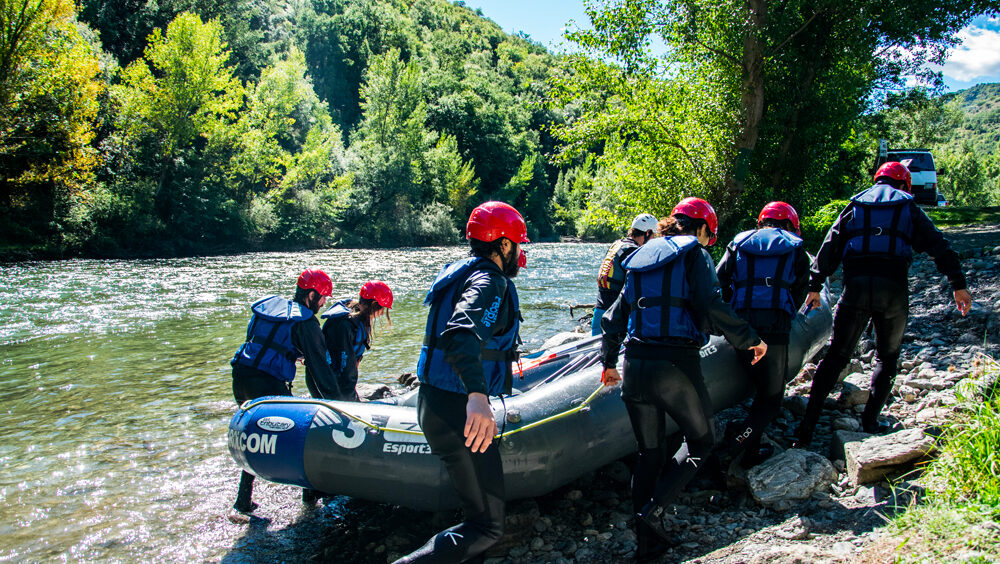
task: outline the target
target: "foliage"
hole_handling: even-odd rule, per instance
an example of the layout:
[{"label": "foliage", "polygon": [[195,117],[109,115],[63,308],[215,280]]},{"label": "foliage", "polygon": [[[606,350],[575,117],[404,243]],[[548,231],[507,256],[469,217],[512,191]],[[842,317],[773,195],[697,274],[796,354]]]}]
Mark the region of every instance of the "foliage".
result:
[{"label": "foliage", "polygon": [[937,78],[918,71],[925,61],[940,61],[956,32],[977,14],[997,12],[996,2],[971,0],[917,1],[854,0],[836,3],[799,0],[783,3],[686,0],[596,0],[587,6],[595,29],[568,35],[592,57],[570,57],[555,86],[560,104],[580,104],[580,117],[556,132],[566,143],[568,157],[587,149],[598,151],[618,197],[609,220],[621,224],[629,214],[639,211],[660,213],[682,195],[700,195],[713,202],[726,227],[747,222],[766,201],[778,199],[790,202],[806,214],[866,181],[864,170],[874,145],[851,125],[881,101],[885,88],[897,88],[915,74],[934,85]]},{"label": "foliage", "polygon": [[[990,394],[981,399],[977,388],[969,386],[957,393],[962,409],[954,420],[946,426],[939,455],[928,471],[927,480],[937,495],[955,501],[966,501],[992,506],[1000,514],[1000,420],[1000,395]],[[1000,362],[985,357],[980,362],[981,375],[991,373],[994,380],[1000,372]]]},{"label": "foliage", "polygon": [[[1000,398],[986,386],[980,392],[969,386],[958,394],[960,409],[956,419],[947,425],[938,444],[938,457],[930,463],[925,474],[928,487],[925,497],[919,505],[913,505],[898,513],[891,522],[886,534],[867,552],[872,562],[890,559],[903,562],[964,561],[988,562],[1000,557],[1000,531],[996,524],[1000,516],[1000,461],[996,458],[1000,450]],[[992,381],[994,389],[1000,366],[993,358],[981,357],[976,361],[979,365],[979,379],[984,382]]]},{"label": "foliage", "polygon": [[84,211],[92,202],[92,195],[87,193],[97,161],[97,153],[91,145],[99,119],[99,99],[104,91],[98,53],[86,31],[78,26],[70,3],[60,0],[1,0],[0,5],[0,217],[9,227],[4,239],[37,244],[41,238],[59,250],[76,242],[80,232],[92,229]]},{"label": "foliage", "polygon": [[801,227],[801,234],[806,243],[807,247],[813,250],[817,250],[824,239],[829,229],[835,222],[838,218],[840,214],[850,202],[850,200],[833,200],[817,210],[812,215],[802,218],[800,223]]},{"label": "foliage", "polygon": [[[23,100],[26,87],[44,93],[3,114],[6,140],[20,123],[57,124],[64,134],[33,145],[5,143],[4,155],[22,151],[20,160],[3,161],[0,179],[7,214],[30,209],[32,221],[18,220],[3,242],[17,245],[55,242],[62,251],[107,254],[174,254],[260,247],[442,244],[456,242],[472,207],[484,200],[503,198],[523,209],[534,237],[555,238],[550,212],[556,168],[546,157],[558,144],[546,126],[564,120],[562,109],[545,104],[554,57],[524,36],[509,36],[481,14],[443,0],[314,0],[293,4],[254,0],[168,0],[146,3],[129,0],[83,0],[80,17],[96,29],[100,38],[83,25],[74,33],[63,22],[73,22],[73,5],[57,0],[4,0],[4,13],[35,16],[26,40],[10,49],[0,36],[0,52],[18,77],[0,82],[0,94]],[[63,62],[59,73],[37,73],[46,59],[38,54],[67,52],[78,65],[77,79]]]},{"label": "foliage", "polygon": [[996,150],[1000,143],[1000,111],[993,109],[1000,97],[1000,89],[992,85],[980,85],[966,91],[935,97],[924,89],[914,88],[889,97],[885,109],[866,118],[863,124],[872,137],[887,138],[890,147],[928,148],[933,152],[938,171],[938,188],[952,204],[981,206],[1000,204],[1000,153]]}]

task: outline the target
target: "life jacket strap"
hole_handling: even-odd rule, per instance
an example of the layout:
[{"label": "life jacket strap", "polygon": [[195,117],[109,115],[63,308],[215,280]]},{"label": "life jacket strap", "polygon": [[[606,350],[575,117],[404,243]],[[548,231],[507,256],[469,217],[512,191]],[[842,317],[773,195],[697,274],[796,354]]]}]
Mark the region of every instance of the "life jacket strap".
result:
[{"label": "life jacket strap", "polygon": [[690,307],[690,300],[683,298],[668,296],[658,296],[656,297],[641,297],[632,305],[638,309],[645,309],[653,307],[661,307],[665,306],[678,307]]},{"label": "life jacket strap", "polygon": [[[250,341],[261,345],[263,349],[270,349],[279,351],[284,347],[280,347],[273,342],[280,325],[276,323],[274,323],[266,339],[262,342],[255,340],[257,336],[251,336]],[[257,354],[251,367],[257,370],[263,357],[262,350],[261,353]]]}]

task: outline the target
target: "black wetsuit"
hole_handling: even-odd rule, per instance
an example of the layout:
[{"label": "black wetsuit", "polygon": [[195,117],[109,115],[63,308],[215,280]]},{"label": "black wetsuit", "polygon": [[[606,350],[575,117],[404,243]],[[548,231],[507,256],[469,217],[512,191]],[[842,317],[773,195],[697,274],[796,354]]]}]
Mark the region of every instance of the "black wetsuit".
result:
[{"label": "black wetsuit", "polygon": [[[755,462],[763,433],[780,409],[785,385],[789,379],[787,357],[792,315],[781,309],[737,309],[737,314],[748,322],[768,345],[767,354],[755,365],[751,364],[753,353],[744,349],[736,351],[755,387],[755,395],[747,418],[738,427],[738,432],[730,446],[744,450],[744,466],[750,466]],[[806,296],[809,279],[810,259],[803,247],[799,246],[795,251],[793,271],[796,280],[789,289],[796,308],[800,307]],[[734,291],[733,285],[736,266],[735,249],[729,245],[717,268],[723,299],[731,304]]]},{"label": "black wetsuit", "polygon": [[324,323],[322,329],[327,349],[331,359],[333,380],[329,382],[321,381],[307,377],[306,381],[312,396],[330,399],[338,399],[344,401],[360,401],[356,389],[358,378],[358,367],[359,359],[356,353],[355,342],[359,331],[363,331],[360,320],[347,317],[330,317]]},{"label": "black wetsuit", "polygon": [[[812,266],[809,291],[820,291],[824,282],[843,261],[844,273],[843,292],[837,305],[830,348],[817,368],[812,385],[808,407],[799,431],[800,442],[809,443],[813,429],[821,413],[824,401],[835,385],[839,375],[848,364],[860,337],[870,320],[874,326],[878,361],[871,378],[871,393],[862,416],[863,427],[868,431],[877,431],[877,419],[889,396],[896,374],[901,344],[907,322],[909,305],[908,276],[910,258],[890,255],[844,256],[845,238],[842,234],[845,217],[843,212],[829,231]],[[934,258],[937,269],[947,277],[953,290],[966,289],[966,282],[958,256],[951,248],[949,243],[924,212],[910,200],[913,229],[910,244],[914,252],[925,252]]]},{"label": "black wetsuit", "polygon": [[[660,507],[670,502],[696,474],[702,462],[714,446],[713,411],[701,371],[700,344],[690,339],[668,338],[644,340],[633,335],[626,342],[622,394],[639,448],[639,454],[633,478],[633,508],[638,512],[652,498]],[[761,341],[751,326],[739,317],[722,298],[712,258],[700,245],[676,260],[685,260],[685,274],[691,291],[689,310],[700,332],[722,334],[738,351],[756,345]],[[631,307],[622,294],[602,318],[603,335],[601,357],[603,367],[614,368],[617,363],[620,346],[626,334]],[[668,461],[668,471],[659,479],[664,457],[661,449],[666,440],[664,414],[669,415],[679,426],[687,442]]]},{"label": "black wetsuit", "polygon": [[[304,358],[307,382],[312,371],[326,378],[333,377],[329,373],[329,367],[326,362],[326,350],[318,320],[314,317],[297,323],[291,328],[291,340],[297,354]],[[236,402],[240,405],[246,401],[269,395],[286,396],[292,395],[292,382],[284,382],[263,371],[239,364],[233,364],[233,391]],[[252,501],[252,494],[254,475],[242,470],[237,497],[234,508],[242,512],[251,512],[254,508]]]},{"label": "black wetsuit", "polygon": [[466,562],[479,556],[502,537],[505,515],[505,494],[503,470],[498,445],[494,441],[483,453],[474,453],[465,444],[464,428],[468,393],[488,393],[482,365],[482,345],[494,335],[510,331],[518,313],[509,300],[503,299],[494,322],[482,323],[493,303],[506,295],[509,281],[493,262],[483,263],[487,266],[469,276],[465,283],[444,331],[438,338],[436,345],[445,351],[445,360],[460,379],[467,393],[457,393],[421,384],[418,397],[418,419],[432,452],[442,459],[461,501],[465,520],[429,539],[425,545],[401,559],[396,563],[451,563]]}]

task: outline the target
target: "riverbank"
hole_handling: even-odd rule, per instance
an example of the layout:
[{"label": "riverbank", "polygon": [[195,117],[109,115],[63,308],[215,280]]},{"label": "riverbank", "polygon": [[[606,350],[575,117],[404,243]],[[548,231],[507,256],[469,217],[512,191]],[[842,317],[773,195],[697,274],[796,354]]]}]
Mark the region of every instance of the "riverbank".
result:
[{"label": "riverbank", "polygon": [[[663,557],[662,562],[696,561],[705,562],[854,561],[886,535],[886,516],[905,509],[919,487],[919,476],[905,466],[895,489],[883,480],[854,483],[843,455],[833,452],[837,440],[831,431],[856,432],[860,425],[856,390],[865,391],[874,360],[873,339],[864,337],[852,362],[840,401],[830,401],[808,455],[788,451],[810,384],[812,366],[808,365],[788,388],[782,411],[767,434],[778,450],[773,462],[783,456],[811,456],[828,462],[834,473],[801,499],[781,499],[762,505],[740,475],[730,475],[726,485],[710,477],[699,477],[683,493],[664,522],[681,539],[681,544]],[[1000,321],[995,308],[1000,298],[1000,225],[951,228],[947,234],[961,254],[976,305],[967,317],[956,313],[946,283],[926,256],[918,256],[911,273],[911,316],[904,343],[893,403],[882,412],[896,431],[927,428],[932,434],[937,423],[948,420],[956,404],[955,385],[972,377],[978,355],[1000,356]],[[631,525],[628,461],[618,461],[547,495],[509,503],[506,536],[487,554],[492,564],[628,561],[637,547]],[[458,519],[458,512],[435,515],[337,497],[325,506],[302,513],[310,524],[309,533],[325,539],[313,554],[283,555],[282,559],[388,562],[420,545],[427,537]],[[745,405],[718,414],[719,435],[723,435],[726,422],[743,417]],[[259,545],[261,530],[249,530],[244,539]]]}]

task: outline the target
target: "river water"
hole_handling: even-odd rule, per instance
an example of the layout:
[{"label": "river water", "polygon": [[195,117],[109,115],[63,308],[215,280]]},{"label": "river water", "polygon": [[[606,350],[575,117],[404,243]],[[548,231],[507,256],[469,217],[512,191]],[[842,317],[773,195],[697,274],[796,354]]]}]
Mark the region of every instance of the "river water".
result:
[{"label": "river water", "polygon": [[[341,517],[345,506],[335,501],[318,509],[302,509],[295,488],[259,482],[254,498],[261,506],[251,527],[233,525],[224,518],[235,497],[238,472],[226,449],[226,428],[234,411],[229,360],[242,340],[252,301],[269,294],[291,295],[297,274],[307,266],[322,268],[334,278],[334,296],[352,296],[366,279],[386,279],[395,293],[391,327],[376,324],[375,344],[360,367],[362,381],[391,384],[399,373],[415,371],[427,310],[421,306],[427,287],[442,264],[464,257],[465,247],[384,250],[334,250],[161,260],[83,260],[15,263],[0,266],[0,561],[86,560],[119,561],[303,561],[312,558],[320,542],[309,528]],[[574,327],[567,305],[594,302],[596,268],[607,246],[594,244],[534,244],[527,246],[528,266],[516,279],[525,319],[521,332],[527,350],[537,349],[548,336]],[[294,392],[308,396],[300,368]]]}]

